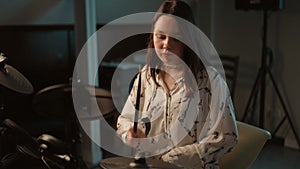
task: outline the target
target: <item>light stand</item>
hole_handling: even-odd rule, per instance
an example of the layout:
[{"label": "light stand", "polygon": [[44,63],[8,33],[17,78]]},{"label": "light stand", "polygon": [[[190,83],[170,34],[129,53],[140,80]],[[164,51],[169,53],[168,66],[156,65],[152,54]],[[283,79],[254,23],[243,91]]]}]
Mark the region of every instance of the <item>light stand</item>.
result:
[{"label": "light stand", "polygon": [[259,101],[260,101],[259,120],[259,127],[264,128],[264,121],[265,103],[266,81],[266,77],[268,74],[274,87],[281,104],[284,110],[285,114],[284,118],[281,121],[272,134],[273,135],[277,134],[276,133],[282,125],[285,120],[287,119],[289,123],[297,141],[299,148],[300,146],[300,140],[291,119],[290,114],[286,106],[282,96],[276,83],[267,62],[267,58],[269,53],[268,50],[266,43],[267,39],[267,32],[268,10],[264,9],[263,26],[263,36],[262,43],[263,41],[262,51],[261,66],[260,68],[253,87],[251,91],[250,97],[247,103],[244,115],[243,116],[242,121],[245,121],[251,103],[255,106],[254,101],[255,97],[260,96]]}]

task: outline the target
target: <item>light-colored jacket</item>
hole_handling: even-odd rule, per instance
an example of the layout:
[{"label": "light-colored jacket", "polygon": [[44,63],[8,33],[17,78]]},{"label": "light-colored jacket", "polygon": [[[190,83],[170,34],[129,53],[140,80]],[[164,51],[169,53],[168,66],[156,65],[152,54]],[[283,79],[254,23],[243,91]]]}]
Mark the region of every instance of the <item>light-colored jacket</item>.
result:
[{"label": "light-colored jacket", "polygon": [[[187,74],[177,77],[174,88],[169,91],[166,89],[159,72],[155,78],[159,85],[156,84],[150,74],[149,68],[146,65],[141,72],[141,77],[142,85],[141,90],[139,119],[143,119],[148,118],[151,122],[151,129],[146,139],[142,139],[135,152],[141,151],[147,156],[153,156],[167,162],[186,168],[219,168],[218,159],[224,154],[232,149],[237,143],[237,131],[233,106],[229,91],[225,81],[215,69],[211,67],[206,67],[206,70],[199,71],[194,82],[187,79]],[[138,84],[136,79],[133,87],[125,104],[117,123],[117,131],[125,143],[127,130],[133,126],[135,107],[136,94]],[[139,127],[144,128],[143,122],[141,120]]]}]

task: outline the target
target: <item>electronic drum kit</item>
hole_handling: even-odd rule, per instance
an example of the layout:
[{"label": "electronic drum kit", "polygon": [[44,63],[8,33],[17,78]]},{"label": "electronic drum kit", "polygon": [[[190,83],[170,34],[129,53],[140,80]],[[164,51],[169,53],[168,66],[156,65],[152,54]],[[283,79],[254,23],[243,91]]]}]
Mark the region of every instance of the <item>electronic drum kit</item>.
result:
[{"label": "electronic drum kit", "polygon": [[[42,162],[44,166],[43,168],[52,169],[88,169],[87,165],[82,161],[82,155],[76,151],[81,144],[79,127],[73,106],[72,97],[72,91],[74,88],[69,84],[59,84],[57,85],[49,86],[35,93],[33,99],[33,108],[37,113],[50,119],[66,121],[71,119],[72,122],[70,127],[75,130],[75,134],[70,135],[73,139],[72,143],[68,143],[48,134],[43,134],[36,138],[32,136],[20,126],[10,119],[1,119],[0,131],[0,135],[5,135],[9,134],[14,135],[19,139],[16,149],[21,154],[29,156]],[[34,91],[33,87],[29,81],[16,69],[6,64],[6,58],[0,53],[0,85],[1,85],[11,90],[24,94],[32,94]],[[143,168],[159,168],[164,169],[171,168],[175,169],[180,168],[171,164],[163,162],[159,160],[149,159],[143,159],[142,162],[135,165],[130,165],[136,162],[136,160],[124,157],[114,157],[112,158],[107,158],[101,161],[98,167],[105,169],[120,169]],[[91,95],[96,95],[99,108],[103,110],[101,117],[108,118],[115,118],[116,112],[109,92],[103,89],[92,87],[94,86],[85,86],[86,91]],[[88,115],[86,118],[87,120],[100,119],[99,115],[92,116]],[[1,162],[6,161],[2,159],[0,163],[0,169],[1,169]],[[71,149],[69,144],[74,144]]]},{"label": "electronic drum kit", "polygon": [[[54,169],[58,168],[71,169],[87,168],[83,161],[77,153],[77,147],[80,141],[80,136],[78,124],[73,110],[72,99],[72,87],[68,84],[63,84],[59,85],[56,85],[45,88],[33,95],[33,107],[36,112],[37,113],[46,117],[50,120],[60,120],[65,121],[66,124],[73,124],[68,128],[77,129],[74,133],[68,135],[71,137],[70,142],[63,141],[49,134],[43,134],[36,138],[31,136],[27,131],[10,119],[3,116],[4,108],[4,100],[1,104],[2,111],[0,115],[0,134],[1,138],[13,136],[17,143],[16,147],[17,153],[13,152],[6,155],[0,160],[0,169],[8,167],[8,169],[13,168],[15,169],[17,164],[10,164],[13,163],[19,163],[18,159],[28,156],[36,160],[41,161],[44,166],[43,168]],[[11,66],[6,64],[7,58],[0,54],[0,85],[1,85],[13,91],[24,94],[33,94],[34,90],[30,82],[17,70]],[[22,154],[22,156],[17,156],[13,154]],[[32,161],[28,161],[28,163],[35,163]],[[71,118],[67,116],[72,115]],[[70,123],[66,121],[71,121]]]}]

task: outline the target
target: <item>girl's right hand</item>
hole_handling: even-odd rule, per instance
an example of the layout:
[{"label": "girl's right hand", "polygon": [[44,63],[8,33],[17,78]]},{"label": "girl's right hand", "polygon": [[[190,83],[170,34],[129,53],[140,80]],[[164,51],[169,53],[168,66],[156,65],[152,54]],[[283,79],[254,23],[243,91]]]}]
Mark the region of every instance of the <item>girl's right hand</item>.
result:
[{"label": "girl's right hand", "polygon": [[145,132],[138,128],[137,127],[137,131],[135,133],[133,127],[131,127],[128,131],[126,137],[126,142],[129,146],[134,147],[138,146],[140,138],[144,138],[146,137]]}]

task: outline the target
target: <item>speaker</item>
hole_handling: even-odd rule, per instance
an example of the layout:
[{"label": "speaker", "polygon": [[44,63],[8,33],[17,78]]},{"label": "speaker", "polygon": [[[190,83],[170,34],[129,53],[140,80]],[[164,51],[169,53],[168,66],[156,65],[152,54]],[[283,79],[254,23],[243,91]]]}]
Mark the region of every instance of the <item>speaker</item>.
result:
[{"label": "speaker", "polygon": [[278,10],[282,10],[284,5],[284,0],[236,0],[235,3],[235,8],[238,10],[270,10],[274,11]]}]

